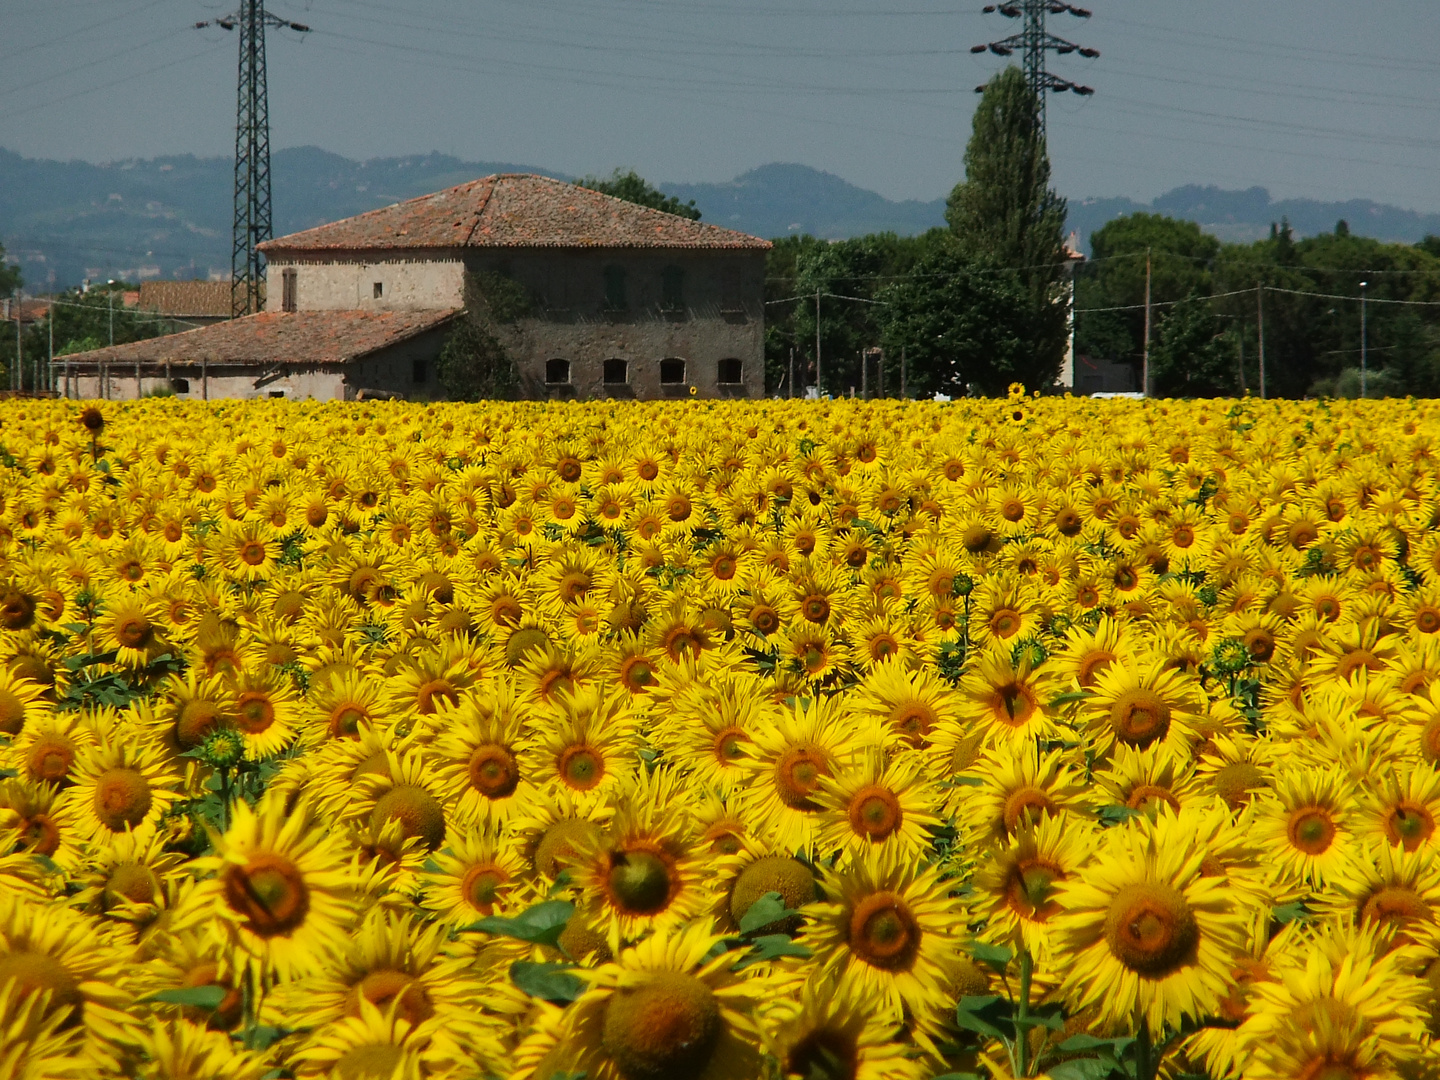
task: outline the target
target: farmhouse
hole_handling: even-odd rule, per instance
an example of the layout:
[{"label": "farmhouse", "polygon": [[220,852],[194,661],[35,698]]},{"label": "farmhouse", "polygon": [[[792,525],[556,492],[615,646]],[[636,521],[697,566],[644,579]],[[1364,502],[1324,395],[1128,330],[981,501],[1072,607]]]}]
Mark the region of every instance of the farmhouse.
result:
[{"label": "farmhouse", "polygon": [[640,206],[539,175],[504,173],[264,243],[268,277],[265,312],[170,336],[68,356],[62,376],[71,396],[129,398],[164,387],[187,398],[439,398],[437,360],[445,340],[491,282],[502,281],[523,301],[486,327],[504,345],[527,397],[757,397],[763,395],[763,280],[768,241]]}]

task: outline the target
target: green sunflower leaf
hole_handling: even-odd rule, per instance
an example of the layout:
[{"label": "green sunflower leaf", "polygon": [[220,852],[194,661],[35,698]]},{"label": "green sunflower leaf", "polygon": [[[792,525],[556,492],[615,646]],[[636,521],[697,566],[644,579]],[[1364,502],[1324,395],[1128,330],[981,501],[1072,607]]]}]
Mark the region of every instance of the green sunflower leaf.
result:
[{"label": "green sunflower leaf", "polygon": [[1001,1024],[1009,1025],[1011,1020],[1009,1002],[998,996],[988,995],[984,996],[965,996],[959,1002],[956,1013],[956,1022],[959,1027],[991,1038],[1003,1039],[1014,1033],[1002,1029]]},{"label": "green sunflower leaf", "polygon": [[510,966],[510,976],[515,985],[529,996],[562,1005],[572,1002],[583,993],[585,986],[583,980],[570,973],[574,966],[561,963],[538,963],[518,961]]},{"label": "green sunflower leaf", "polygon": [[798,914],[798,912],[787,908],[783,899],[778,892],[770,891],[755,900],[739,921],[739,929],[742,934],[748,934]]},{"label": "green sunflower leaf", "polygon": [[564,900],[548,900],[527,909],[513,918],[494,916],[481,919],[461,929],[461,932],[482,932],[510,937],[531,943],[554,946],[574,911],[574,904]]},{"label": "green sunflower leaf", "polygon": [[213,985],[195,987],[179,988],[159,991],[149,995],[142,1000],[209,1009],[215,1009],[221,1004],[228,992],[224,987]]}]

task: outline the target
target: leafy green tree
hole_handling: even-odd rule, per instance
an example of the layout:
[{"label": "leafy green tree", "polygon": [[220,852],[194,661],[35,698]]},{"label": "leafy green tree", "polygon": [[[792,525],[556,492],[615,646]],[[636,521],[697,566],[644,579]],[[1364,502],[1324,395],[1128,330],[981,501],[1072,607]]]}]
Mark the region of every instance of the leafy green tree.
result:
[{"label": "leafy green tree", "polygon": [[909,386],[912,394],[927,395],[939,392],[953,396],[1003,394],[1009,382],[1021,381],[1034,386],[1035,368],[1032,313],[1027,301],[1031,297],[1021,276],[1015,271],[1000,271],[970,258],[953,242],[936,246],[919,261],[912,275],[891,285],[880,294],[886,305],[880,308],[888,351],[897,355],[903,346],[909,363]]},{"label": "leafy green tree", "polygon": [[626,201],[693,220],[700,220],[701,214],[693,199],[687,203],[674,196],[668,196],[651,185],[633,170],[625,172],[617,168],[609,178],[602,178],[589,175],[578,181],[579,185]]},{"label": "leafy green tree", "polygon": [[1169,304],[1192,294],[1209,295],[1212,290],[1212,264],[1220,252],[1220,243],[1194,223],[1144,212],[1114,219],[1090,235],[1092,258],[1077,272],[1076,295],[1076,352],[1113,361],[1138,363],[1143,354],[1146,262],[1149,257],[1152,304]]},{"label": "leafy green tree", "polygon": [[946,217],[963,255],[974,266],[985,264],[1014,272],[1024,291],[1029,359],[1016,364],[1015,378],[1034,388],[1052,384],[1060,371],[1069,335],[1064,235],[1066,203],[1050,186],[1051,171],[1044,137],[1038,126],[1038,104],[1020,69],[1011,67],[989,83],[974,114],[972,135],[965,154],[965,180],[955,187],[947,202]]},{"label": "leafy green tree", "polygon": [[1236,392],[1237,371],[1232,344],[1222,333],[1209,300],[1192,292],[1188,297],[1171,307],[1160,323],[1158,336],[1151,353],[1151,378],[1157,395],[1172,397],[1208,397],[1228,395]]},{"label": "leafy green tree", "polygon": [[470,401],[514,398],[519,390],[518,372],[505,339],[515,344],[521,332],[516,324],[532,312],[532,301],[523,286],[503,274],[484,271],[465,275],[465,311],[441,349],[437,365],[437,373],[442,390],[451,400]]},{"label": "leafy green tree", "polygon": [[19,267],[6,262],[4,245],[0,245],[0,296],[8,297],[20,289],[23,282]]}]

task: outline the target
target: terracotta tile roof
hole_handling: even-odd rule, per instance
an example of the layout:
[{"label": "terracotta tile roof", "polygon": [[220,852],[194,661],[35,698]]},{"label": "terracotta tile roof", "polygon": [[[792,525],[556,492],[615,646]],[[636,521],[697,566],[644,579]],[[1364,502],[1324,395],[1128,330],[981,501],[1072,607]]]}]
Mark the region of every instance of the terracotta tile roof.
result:
[{"label": "terracotta tile roof", "polygon": [[227,281],[172,281],[153,280],[141,282],[137,307],[180,317],[230,317],[232,284]]},{"label": "terracotta tile roof", "polygon": [[499,174],[258,245],[273,258],[280,252],[487,247],[570,247],[744,249],[764,250],[771,246],[767,240],[647,208],[565,182],[530,174]]},{"label": "terracotta tile roof", "polygon": [[80,364],[193,364],[203,360],[215,364],[336,364],[355,360],[439,326],[458,315],[462,309],[408,311],[376,311],[342,310],[287,313],[267,312],[162,337],[75,354],[63,358]]}]

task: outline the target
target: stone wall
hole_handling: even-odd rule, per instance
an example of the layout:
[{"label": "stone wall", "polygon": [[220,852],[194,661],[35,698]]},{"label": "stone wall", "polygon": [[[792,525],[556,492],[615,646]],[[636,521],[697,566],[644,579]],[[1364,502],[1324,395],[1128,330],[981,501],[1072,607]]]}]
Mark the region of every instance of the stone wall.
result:
[{"label": "stone wall", "polygon": [[[445,256],[441,254],[373,261],[362,259],[318,259],[302,261],[287,255],[287,261],[269,263],[267,270],[266,311],[282,311],[284,271],[292,268],[296,273],[296,310],[414,310],[456,308],[463,305],[464,265],[458,255]],[[381,296],[374,296],[376,284],[380,285]]]}]

